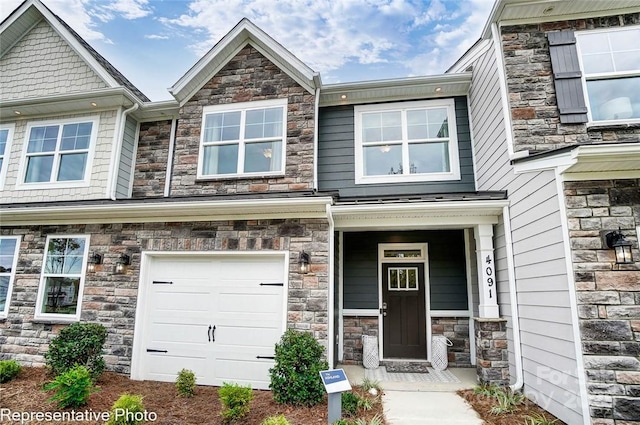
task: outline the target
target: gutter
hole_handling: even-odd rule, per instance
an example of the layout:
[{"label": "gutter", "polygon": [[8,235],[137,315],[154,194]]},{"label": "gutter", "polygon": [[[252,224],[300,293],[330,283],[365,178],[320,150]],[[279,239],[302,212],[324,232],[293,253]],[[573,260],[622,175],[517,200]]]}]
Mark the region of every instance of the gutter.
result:
[{"label": "gutter", "polygon": [[110,184],[110,189],[109,198],[112,200],[116,200],[117,185],[117,181],[119,172],[119,164],[118,162],[121,154],[124,131],[126,126],[126,118],[128,114],[135,111],[139,108],[139,104],[135,103],[131,108],[124,110],[118,120],[118,124],[115,133],[117,138],[117,142],[115,152],[115,157],[112,165],[114,168],[114,170]]},{"label": "gutter", "polygon": [[519,313],[517,293],[517,287],[515,277],[515,267],[513,257],[513,243],[511,235],[512,232],[510,218],[509,206],[503,206],[503,213],[505,236],[505,245],[507,261],[508,278],[511,309],[511,318],[513,333],[516,381],[510,385],[511,391],[518,391],[523,387],[524,383],[522,358],[521,335],[519,319]]}]

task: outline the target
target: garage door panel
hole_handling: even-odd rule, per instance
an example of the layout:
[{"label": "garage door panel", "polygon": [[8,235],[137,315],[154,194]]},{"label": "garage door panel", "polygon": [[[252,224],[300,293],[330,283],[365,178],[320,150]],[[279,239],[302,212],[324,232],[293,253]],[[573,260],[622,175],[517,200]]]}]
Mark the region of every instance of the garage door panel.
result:
[{"label": "garage door panel", "polygon": [[[194,370],[199,384],[222,385],[223,381],[251,384],[253,388],[268,389],[269,382],[268,369],[273,366],[273,360],[257,358],[274,356],[275,346],[284,331],[286,279],[283,256],[258,256],[235,257],[213,256],[204,258],[190,257],[166,257],[152,258],[146,283],[148,290],[145,305],[145,330],[142,367],[144,379],[167,381],[173,382],[181,368]],[[215,341],[209,341],[209,326],[215,325]],[[166,351],[166,353],[145,353],[146,348]],[[277,284],[260,286],[260,283]]]},{"label": "garage door panel", "polygon": [[269,374],[269,370],[275,364],[271,361],[262,361],[258,359],[251,360],[245,359],[240,360],[233,358],[217,358],[215,361],[215,379],[220,382],[220,386],[224,382],[230,382],[237,383],[241,385],[250,385],[255,389],[269,389],[270,378]]}]

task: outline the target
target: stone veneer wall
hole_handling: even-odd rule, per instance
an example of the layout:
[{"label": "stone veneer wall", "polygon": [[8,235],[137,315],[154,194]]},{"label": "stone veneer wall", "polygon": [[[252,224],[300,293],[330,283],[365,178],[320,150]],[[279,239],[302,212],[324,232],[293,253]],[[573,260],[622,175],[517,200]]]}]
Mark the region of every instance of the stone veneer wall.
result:
[{"label": "stone veneer wall", "polygon": [[478,381],[482,384],[505,386],[509,385],[510,379],[508,356],[508,346],[506,329],[507,319],[498,319],[474,318],[475,322],[476,362]]},{"label": "stone veneer wall", "polygon": [[[470,353],[469,322],[469,318],[432,318],[432,331],[433,335],[444,335],[452,341],[454,345],[448,348],[448,356],[449,366],[458,367],[467,367],[471,365]],[[344,325],[343,340],[343,364],[362,364],[363,360],[363,352],[362,335],[379,336],[378,317],[371,317],[345,316],[343,321]]]},{"label": "stone veneer wall", "polygon": [[601,143],[621,141],[637,141],[640,137],[640,126],[602,128],[598,129],[594,128],[587,129],[585,124],[560,124],[550,59],[548,43],[545,32],[571,29],[575,31],[640,24],[640,13],[625,15],[514,26],[505,26],[501,28],[502,44],[511,112],[515,151],[542,151],[585,142],[594,143]]},{"label": "stone veneer wall", "polygon": [[[0,235],[22,235],[15,282],[8,317],[0,322],[0,359],[14,358],[26,365],[41,365],[49,343],[63,325],[34,322],[35,303],[40,280],[46,237],[50,234],[87,234],[91,235],[89,251],[104,253],[104,263],[94,274],[87,274],[82,305],[81,320],[102,323],[109,330],[104,354],[108,369],[124,373],[130,373],[141,251],[235,251],[290,250],[290,261],[288,307],[288,327],[311,332],[326,348],[328,324],[328,222],[320,219],[289,219],[282,220],[227,221],[219,222],[111,224],[8,227],[0,228]],[[125,275],[113,275],[113,266],[123,251],[132,254],[132,264]],[[304,249],[311,254],[311,274],[301,276],[297,269],[298,252]]]},{"label": "stone veneer wall", "polygon": [[432,335],[443,335],[449,339],[453,344],[451,347],[447,347],[448,353],[448,358],[449,366],[456,367],[471,367],[470,347],[469,322],[469,318],[457,318],[453,317],[441,318],[432,317]]},{"label": "stone veneer wall", "polygon": [[[233,58],[180,109],[180,113],[175,144],[175,160],[172,173],[171,196],[177,196],[310,190],[313,184],[313,140],[314,130],[315,96],[307,91],[249,44]],[[286,98],[288,102],[285,176],[270,178],[251,178],[228,180],[196,180],[203,106]]]},{"label": "stone veneer wall", "polygon": [[158,122],[142,123],[140,126],[139,137],[135,160],[134,177],[132,196],[134,198],[161,197],[164,195],[167,163],[168,162],[171,126],[171,120],[167,120]]},{"label": "stone veneer wall", "polygon": [[[605,425],[639,422],[624,422],[640,419],[640,255],[636,230],[640,224],[640,179],[618,180],[565,182],[564,187],[577,297],[580,328],[591,415],[594,424]],[[634,265],[612,266],[615,261],[614,251],[604,246],[602,234],[619,229],[633,245]]]}]

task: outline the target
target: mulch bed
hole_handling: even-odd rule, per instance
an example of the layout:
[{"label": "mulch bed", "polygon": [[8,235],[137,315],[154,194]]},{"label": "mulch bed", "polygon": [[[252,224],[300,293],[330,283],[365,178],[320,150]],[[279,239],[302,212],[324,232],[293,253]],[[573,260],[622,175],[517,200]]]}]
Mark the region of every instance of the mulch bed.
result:
[{"label": "mulch bed", "polygon": [[[166,382],[134,381],[125,376],[110,372],[104,372],[96,383],[100,390],[90,395],[89,404],[76,411],[108,412],[121,394],[126,393],[144,395],[143,401],[146,411],[157,413],[157,421],[148,423],[160,425],[219,425],[224,424],[220,416],[221,406],[217,393],[218,387],[198,386],[194,398],[184,398],[177,395],[175,384]],[[16,379],[8,383],[0,385],[0,408],[9,409],[13,412],[54,412],[61,411],[49,399],[53,393],[42,391],[43,384],[51,380],[44,368],[32,368],[24,367]],[[268,416],[283,414],[294,425],[327,424],[327,406],[326,401],[311,408],[282,405],[274,402],[270,391],[254,390],[254,398],[251,403],[249,414],[237,423],[249,425],[258,425]],[[95,425],[104,421],[91,420],[86,422],[30,421],[28,425],[52,424]],[[376,403],[372,409],[358,416],[369,419],[378,414],[382,416],[382,403]],[[0,422],[4,425],[21,423],[6,421],[4,417]]]},{"label": "mulch bed", "polygon": [[[514,413],[497,415],[491,413],[490,410],[495,404],[495,399],[493,398],[477,394],[471,389],[467,390],[459,390],[457,393],[469,403],[484,421],[484,425],[524,425],[528,416],[532,416],[541,415],[545,417],[549,420],[555,420],[555,417],[527,399]],[[558,425],[567,425],[563,422],[559,420],[553,424]]]}]

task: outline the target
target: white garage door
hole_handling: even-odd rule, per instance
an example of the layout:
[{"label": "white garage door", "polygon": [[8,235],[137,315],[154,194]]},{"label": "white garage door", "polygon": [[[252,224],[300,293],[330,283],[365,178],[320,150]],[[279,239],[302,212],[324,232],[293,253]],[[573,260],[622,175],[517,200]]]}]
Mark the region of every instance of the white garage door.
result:
[{"label": "white garage door", "polygon": [[268,369],[273,366],[274,346],[279,340],[285,328],[286,292],[284,256],[238,255],[233,256],[179,257],[156,257],[151,260],[148,276],[144,280],[146,287],[144,304],[144,331],[139,376],[146,380],[175,381],[178,372],[183,368],[194,370],[198,384],[221,386],[224,382],[234,382],[244,385],[248,384],[257,389],[268,389],[270,380]]}]

